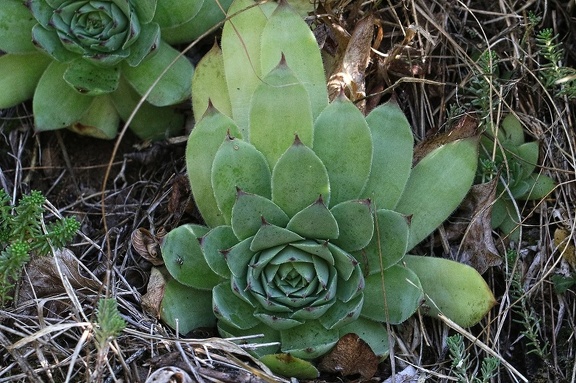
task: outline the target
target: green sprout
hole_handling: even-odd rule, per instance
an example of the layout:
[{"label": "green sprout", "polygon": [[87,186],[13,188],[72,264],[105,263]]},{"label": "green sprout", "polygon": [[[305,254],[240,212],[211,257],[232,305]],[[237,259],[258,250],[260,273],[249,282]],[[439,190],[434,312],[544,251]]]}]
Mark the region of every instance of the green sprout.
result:
[{"label": "green sprout", "polygon": [[[344,334],[355,333],[382,359],[390,353],[386,325],[403,323],[425,302],[426,313],[433,315],[441,312],[465,327],[478,322],[494,304],[494,298],[483,278],[472,268],[449,260],[407,254],[455,210],[473,183],[477,162],[477,137],[458,140],[438,147],[413,167],[413,135],[408,120],[393,100],[376,108],[366,117],[342,94],[329,104],[319,48],[308,26],[285,2],[256,4],[251,0],[236,0],[230,7],[229,14],[251,6],[223,26],[222,49],[215,47],[198,65],[193,82],[193,105],[198,120],[189,138],[186,159],[193,196],[207,226],[188,224],[172,230],[163,240],[162,254],[171,279],[166,286],[160,314],[169,325],[183,333],[198,327],[216,323],[221,335],[227,337],[263,334],[253,341],[265,344],[250,351],[267,361],[283,358],[265,355],[290,354],[282,360],[314,360],[329,351]],[[296,369],[282,368],[295,376],[300,376]],[[311,377],[309,368],[300,377]]]},{"label": "green sprout", "polygon": [[0,9],[0,50],[6,53],[0,57],[0,81],[3,91],[0,97],[0,108],[10,107],[32,98],[35,126],[38,131],[54,130],[68,127],[79,133],[104,138],[114,138],[121,120],[126,121],[153,83],[159,79],[131,122],[131,129],[143,139],[158,139],[175,132],[183,126],[184,116],[172,107],[187,99],[190,93],[190,81],[193,71],[192,63],[169,44],[193,40],[223,19],[224,15],[220,8],[229,6],[229,0],[218,2],[214,0],[171,1],[161,0],[104,0],[95,2],[84,0],[7,0]]}]

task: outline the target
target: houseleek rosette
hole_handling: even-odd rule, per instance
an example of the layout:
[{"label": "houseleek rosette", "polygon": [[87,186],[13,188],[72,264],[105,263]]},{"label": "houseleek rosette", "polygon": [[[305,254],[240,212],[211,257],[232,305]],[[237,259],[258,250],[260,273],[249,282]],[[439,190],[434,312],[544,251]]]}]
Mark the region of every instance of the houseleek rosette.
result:
[{"label": "houseleek rosette", "polygon": [[[0,50],[7,53],[0,57],[0,82],[6,90],[0,98],[0,108],[15,105],[32,97],[36,129],[40,131],[69,127],[80,133],[112,139],[116,134],[120,120],[127,120],[142,97],[159,77],[159,82],[155,85],[133,120],[131,127],[141,138],[161,138],[182,127],[184,116],[170,107],[188,98],[193,67],[190,62],[167,43],[175,41],[189,41],[198,36],[201,28],[206,30],[218,22],[218,18],[212,17],[202,22],[193,30],[173,30],[168,42],[161,38],[162,28],[173,29],[197,16],[208,0],[182,3],[152,0],[103,0],[97,1],[79,0],[31,0],[27,1],[9,0],[0,8]],[[211,8],[217,8],[222,20],[223,14],[214,2]],[[165,74],[162,72],[175,61]]]},{"label": "houseleek rosette", "polygon": [[160,316],[183,334],[197,327],[216,324],[222,336],[264,335],[252,341],[267,345],[251,351],[260,356],[280,352],[310,360],[325,354],[346,333],[355,333],[383,358],[388,353],[388,336],[384,323],[400,324],[412,315],[424,301],[431,316],[441,312],[464,327],[477,323],[494,304],[494,298],[481,276],[468,266],[442,259],[405,254],[438,227],[457,207],[473,182],[477,161],[477,136],[439,146],[413,167],[413,134],[404,114],[394,101],[379,106],[366,117],[342,94],[329,104],[320,51],[306,23],[284,2],[256,4],[251,0],[236,0],[229,9],[230,14],[250,6],[224,25],[221,51],[217,46],[199,63],[193,81],[196,124],[189,137],[186,158],[194,200],[207,226],[188,224],[172,230],[163,240],[162,254],[171,279],[166,283]]}]

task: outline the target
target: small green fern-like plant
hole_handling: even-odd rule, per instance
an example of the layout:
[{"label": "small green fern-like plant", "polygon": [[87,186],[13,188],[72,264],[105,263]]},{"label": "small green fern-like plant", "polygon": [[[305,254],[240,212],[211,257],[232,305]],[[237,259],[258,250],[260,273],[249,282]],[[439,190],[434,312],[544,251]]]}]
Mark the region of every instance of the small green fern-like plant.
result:
[{"label": "small green fern-like plant", "polygon": [[495,51],[490,50],[486,50],[479,55],[476,62],[477,66],[469,84],[467,91],[472,95],[472,99],[470,103],[471,108],[478,111],[481,122],[487,122],[490,117],[490,112],[496,108],[501,98],[492,90],[499,87],[498,57]]},{"label": "small green fern-like plant", "polygon": [[10,197],[4,190],[0,190],[0,304],[4,304],[13,299],[10,295],[15,283],[20,277],[22,269],[30,259],[30,254],[45,255],[50,253],[52,247],[58,249],[64,247],[73,237],[80,225],[76,218],[66,218],[47,224],[44,231],[42,226],[45,197],[38,191],[33,191],[28,195],[24,195],[15,207],[11,203]]},{"label": "small green fern-like plant", "polygon": [[112,298],[101,298],[98,302],[97,322],[98,326],[95,332],[95,337],[100,348],[103,349],[110,340],[118,336],[123,331],[126,326],[126,323],[119,313],[116,299]]},{"label": "small green fern-like plant", "polygon": [[466,349],[463,338],[461,334],[456,334],[447,338],[447,344],[452,363],[453,373],[459,383],[486,383],[491,381],[491,379],[495,377],[498,372],[499,362],[497,358],[490,356],[483,359],[481,363],[480,374],[479,378],[475,369],[473,368],[470,356]]},{"label": "small green fern-like plant", "polygon": [[538,32],[536,36],[536,44],[539,49],[539,54],[544,58],[545,62],[540,65],[540,78],[547,89],[553,91],[554,95],[560,97],[565,96],[569,99],[576,99],[576,69],[571,67],[563,66],[562,63],[565,57],[565,52],[561,42],[558,42],[558,35],[554,35],[552,28],[547,28]]},{"label": "small green fern-like plant", "polygon": [[[527,341],[527,353],[536,355],[543,360],[549,360],[549,346],[547,342],[541,341],[540,332],[540,319],[530,303],[529,298],[525,293],[522,283],[522,275],[520,271],[516,269],[508,272],[507,280],[510,280],[510,295],[513,303],[517,302],[513,308],[513,310],[519,317],[515,322],[521,325],[525,329],[521,332]],[[511,265],[515,263],[518,256],[517,251],[511,250],[507,252],[508,263]]]}]

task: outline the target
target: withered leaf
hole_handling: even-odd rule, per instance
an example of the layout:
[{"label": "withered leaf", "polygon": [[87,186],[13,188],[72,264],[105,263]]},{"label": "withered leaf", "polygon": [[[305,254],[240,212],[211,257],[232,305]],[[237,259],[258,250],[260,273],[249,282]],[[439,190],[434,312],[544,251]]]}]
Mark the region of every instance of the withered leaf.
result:
[{"label": "withered leaf", "polygon": [[460,245],[457,257],[459,262],[470,265],[482,274],[490,267],[500,265],[502,260],[496,247],[492,233],[491,217],[492,205],[496,196],[496,186],[499,179],[495,178],[491,181],[483,184],[473,185],[467,196],[460,206],[455,216],[470,222],[465,230],[463,238]]},{"label": "withered leaf", "polygon": [[146,293],[142,296],[141,301],[142,308],[150,315],[156,318],[160,318],[160,309],[162,300],[164,296],[164,292],[166,283],[166,277],[158,268],[152,267]]},{"label": "withered leaf", "polygon": [[[83,276],[80,272],[80,263],[71,250],[64,248],[55,252],[54,256],[33,256],[31,260],[26,267],[23,276],[17,303],[18,306],[23,305],[27,301],[35,299],[55,296],[67,292],[61,279],[66,277],[72,288],[77,292],[85,289],[87,294],[90,290],[93,292],[98,290],[100,286],[100,281]],[[49,306],[48,309],[54,312],[62,312],[66,307],[61,307]],[[66,305],[57,301],[51,301],[51,305]]]},{"label": "withered leaf", "polygon": [[154,235],[148,230],[144,228],[138,228],[132,232],[131,237],[132,246],[140,256],[151,263],[155,266],[162,265],[164,262],[160,250],[160,241],[165,234],[164,230],[160,235]]},{"label": "withered leaf", "polygon": [[333,349],[325,356],[322,359],[318,366],[319,370],[331,373],[339,373],[345,376],[360,374],[364,380],[370,379],[376,373],[379,362],[379,358],[374,353],[368,344],[360,338],[357,334],[350,333],[342,336]]},{"label": "withered leaf", "polygon": [[168,367],[163,367],[155,371],[146,379],[145,383],[193,383],[195,382],[186,371],[178,367],[172,366],[166,366]]},{"label": "withered leaf", "polygon": [[[332,100],[343,90],[348,98],[353,101],[359,100],[365,97],[365,72],[370,60],[370,55],[374,33],[374,16],[368,15],[358,22],[344,50],[339,46],[340,53],[336,60],[335,68],[329,78],[328,87],[329,99]],[[365,101],[362,101],[356,105],[364,112],[364,107]]]},{"label": "withered leaf", "polygon": [[454,128],[447,132],[443,133],[427,138],[416,145],[414,149],[413,166],[414,166],[424,157],[435,149],[441,146],[454,141],[475,136],[478,134],[477,130],[478,122],[475,118],[469,115],[464,115],[458,122]]},{"label": "withered leaf", "polygon": [[576,270],[576,249],[573,243],[569,240],[569,232],[562,228],[557,228],[554,233],[554,244],[558,249],[562,256],[567,262],[573,270]]}]

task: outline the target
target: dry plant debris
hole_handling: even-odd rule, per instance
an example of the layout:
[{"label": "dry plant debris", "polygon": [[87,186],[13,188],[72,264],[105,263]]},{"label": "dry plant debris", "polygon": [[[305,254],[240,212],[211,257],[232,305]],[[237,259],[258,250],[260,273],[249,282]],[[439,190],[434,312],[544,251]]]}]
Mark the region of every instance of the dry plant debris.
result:
[{"label": "dry plant debris", "polygon": [[[480,369],[480,362],[486,355],[495,355],[511,364],[499,364],[496,382],[576,382],[575,350],[575,273],[574,264],[576,140],[574,130],[576,114],[574,101],[557,93],[558,88],[570,86],[569,78],[547,90],[540,78],[543,59],[535,40],[537,31],[551,27],[566,51],[559,65],[576,68],[576,8],[573,2],[545,2],[416,0],[378,3],[339,0],[322,2],[317,15],[310,16],[311,25],[323,34],[326,61],[353,51],[346,59],[346,66],[356,68],[348,88],[358,94],[366,93],[366,111],[394,93],[421,140],[446,132],[463,113],[472,114],[480,121],[480,130],[488,123],[497,126],[506,114],[516,113],[528,136],[540,142],[540,170],[555,179],[558,186],[545,200],[517,204],[522,214],[522,237],[515,244],[491,231],[492,241],[502,263],[492,262],[481,266],[500,303],[482,323],[470,330],[467,346],[470,378]],[[232,342],[214,338],[192,340],[179,338],[143,309],[142,295],[146,293],[152,262],[135,251],[129,238],[136,229],[146,228],[138,249],[153,257],[158,236],[182,222],[196,222],[199,216],[190,208],[177,180],[184,175],[184,145],[164,142],[139,150],[131,146],[139,141],[128,134],[119,144],[119,154],[111,159],[113,143],[85,139],[66,132],[32,133],[29,104],[1,112],[0,159],[0,184],[13,197],[39,188],[57,209],[49,214],[74,215],[82,222],[81,233],[69,249],[76,257],[59,256],[67,271],[54,272],[53,266],[30,264],[25,275],[34,283],[23,283],[19,304],[0,308],[0,382],[117,381],[144,382],[160,367],[182,368],[194,381],[276,382],[283,379],[271,375]],[[457,331],[427,319],[415,319],[391,331],[395,341],[394,353],[380,367],[372,381],[398,381],[402,372],[415,367],[417,375],[438,382],[454,382],[446,347],[447,336]],[[452,246],[465,252],[478,247],[495,254],[486,229],[486,198],[478,198],[472,213],[482,224],[474,241],[462,240],[447,223],[435,239],[420,251],[448,257]],[[105,359],[98,359],[94,336],[96,302],[102,294],[116,298],[127,327],[111,344]],[[555,287],[555,275],[569,282],[559,294]],[[103,173],[110,160],[112,164],[110,180],[102,187]],[[329,375],[321,381],[352,381],[342,377]],[[358,29],[372,17],[375,29]],[[105,233],[102,223],[102,202],[108,225]],[[478,59],[490,49],[484,64]],[[343,48],[346,40],[353,41],[351,48]],[[41,283],[49,283],[53,289],[43,289]],[[48,275],[37,276],[41,266]],[[369,60],[365,61],[369,43]]]}]

